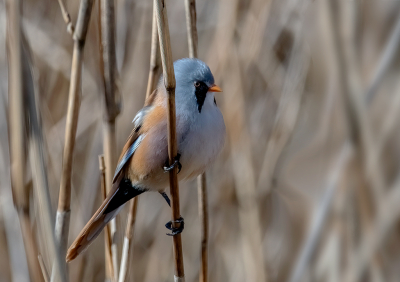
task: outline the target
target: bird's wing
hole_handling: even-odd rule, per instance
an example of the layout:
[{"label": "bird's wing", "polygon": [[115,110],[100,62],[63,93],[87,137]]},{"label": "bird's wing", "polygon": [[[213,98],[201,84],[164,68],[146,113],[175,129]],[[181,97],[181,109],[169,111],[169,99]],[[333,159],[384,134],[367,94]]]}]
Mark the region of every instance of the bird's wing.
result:
[{"label": "bird's wing", "polygon": [[68,250],[66,260],[68,262],[74,259],[88,247],[100,233],[109,221],[115,217],[125,203],[129,200],[146,191],[138,187],[132,186],[130,179],[124,179],[124,175],[121,173],[124,169],[129,160],[137,149],[144,138],[147,130],[142,128],[146,115],[152,111],[157,91],[154,91],[150,97],[146,101],[145,107],[138,112],[133,121],[134,127],[122,151],[115,173],[111,190],[106,197],[102,204],[77,237]]},{"label": "bird's wing", "polygon": [[145,105],[136,115],[132,122],[134,123],[134,127],[125,144],[122,150],[114,176],[113,183],[115,183],[119,174],[121,173],[125,166],[136,150],[142,141],[146,134],[142,129],[143,122],[148,113],[153,109],[153,105],[157,94],[157,88],[146,100]]}]

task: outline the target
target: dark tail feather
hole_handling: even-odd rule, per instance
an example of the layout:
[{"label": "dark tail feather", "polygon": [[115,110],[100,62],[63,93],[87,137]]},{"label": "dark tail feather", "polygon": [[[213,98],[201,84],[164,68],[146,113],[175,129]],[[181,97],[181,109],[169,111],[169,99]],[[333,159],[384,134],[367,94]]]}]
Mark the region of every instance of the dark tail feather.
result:
[{"label": "dark tail feather", "polygon": [[108,222],[114,218],[118,213],[126,202],[138,195],[146,191],[132,186],[130,180],[126,179],[120,180],[115,182],[111,190],[102,204],[93,216],[85,226],[67,251],[66,261],[69,262],[76,258],[81,253],[86,250],[89,245],[96,239]]}]

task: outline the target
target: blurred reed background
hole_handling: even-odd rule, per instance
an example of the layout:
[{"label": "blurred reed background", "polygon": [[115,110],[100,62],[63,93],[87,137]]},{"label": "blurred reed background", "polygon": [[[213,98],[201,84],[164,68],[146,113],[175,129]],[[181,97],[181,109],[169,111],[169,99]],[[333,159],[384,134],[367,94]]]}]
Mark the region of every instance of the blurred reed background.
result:
[{"label": "blurred reed background", "polygon": [[[227,124],[227,142],[215,165],[207,170],[209,218],[209,281],[400,281],[400,129],[398,125],[400,106],[400,67],[398,54],[400,37],[400,2],[395,0],[248,0],[197,1],[198,57],[209,65],[217,83],[225,91],[216,97]],[[22,26],[30,52],[34,88],[38,98],[36,107],[40,113],[44,153],[52,210],[51,219],[55,219],[60,183],[73,45],[57,1],[53,0],[23,0]],[[30,280],[21,230],[28,226],[38,247],[27,251],[42,255],[41,262],[50,273],[55,257],[40,208],[42,204],[32,179],[38,170],[29,153],[34,147],[22,142],[19,185],[28,191],[19,216],[14,206],[11,192],[9,134],[16,132],[24,135],[24,129],[12,128],[9,117],[9,89],[14,83],[10,81],[6,42],[8,16],[6,6],[14,1],[2,0],[0,4],[0,167],[0,281],[42,281],[40,276]],[[94,1],[83,58],[82,96],[72,169],[71,219],[68,241],[69,245],[102,201],[98,155],[103,153],[104,86],[100,64],[99,35],[99,1]],[[134,0],[116,0],[116,58],[119,75],[117,82],[123,108],[116,121],[117,150],[118,154],[132,128],[131,120],[144,103],[149,70],[153,7],[152,1]],[[156,192],[140,195],[134,234],[134,243],[127,281],[172,281],[173,270],[171,238],[165,235],[164,223],[170,219],[170,209]],[[201,229],[198,213],[196,181],[180,184],[181,212],[186,224],[182,237],[186,281],[199,281]],[[103,233],[86,253],[68,265],[69,281],[104,281],[106,274]],[[188,48],[184,1],[166,0],[167,4],[173,59],[188,57]],[[128,204],[116,222],[118,249],[120,255],[128,210]],[[70,0],[65,3],[74,25],[78,16],[79,0]]]}]

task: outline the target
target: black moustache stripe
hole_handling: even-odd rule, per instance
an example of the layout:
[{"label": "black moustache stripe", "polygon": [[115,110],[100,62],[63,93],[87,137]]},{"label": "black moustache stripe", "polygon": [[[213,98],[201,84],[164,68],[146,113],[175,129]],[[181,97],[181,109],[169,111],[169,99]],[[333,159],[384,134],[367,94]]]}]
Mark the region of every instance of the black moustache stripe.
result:
[{"label": "black moustache stripe", "polygon": [[199,82],[200,85],[197,88],[196,86],[195,94],[197,102],[198,110],[200,114],[206,97],[206,95],[208,91],[208,86],[203,82]]}]

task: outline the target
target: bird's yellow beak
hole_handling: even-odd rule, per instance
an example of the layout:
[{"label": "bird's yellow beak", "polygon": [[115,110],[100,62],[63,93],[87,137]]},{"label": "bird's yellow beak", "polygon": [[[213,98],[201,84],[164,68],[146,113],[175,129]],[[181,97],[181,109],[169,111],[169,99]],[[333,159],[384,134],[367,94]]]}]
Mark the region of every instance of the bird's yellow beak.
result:
[{"label": "bird's yellow beak", "polygon": [[214,85],[211,86],[208,90],[208,92],[223,92],[221,88],[218,86],[214,84]]}]

